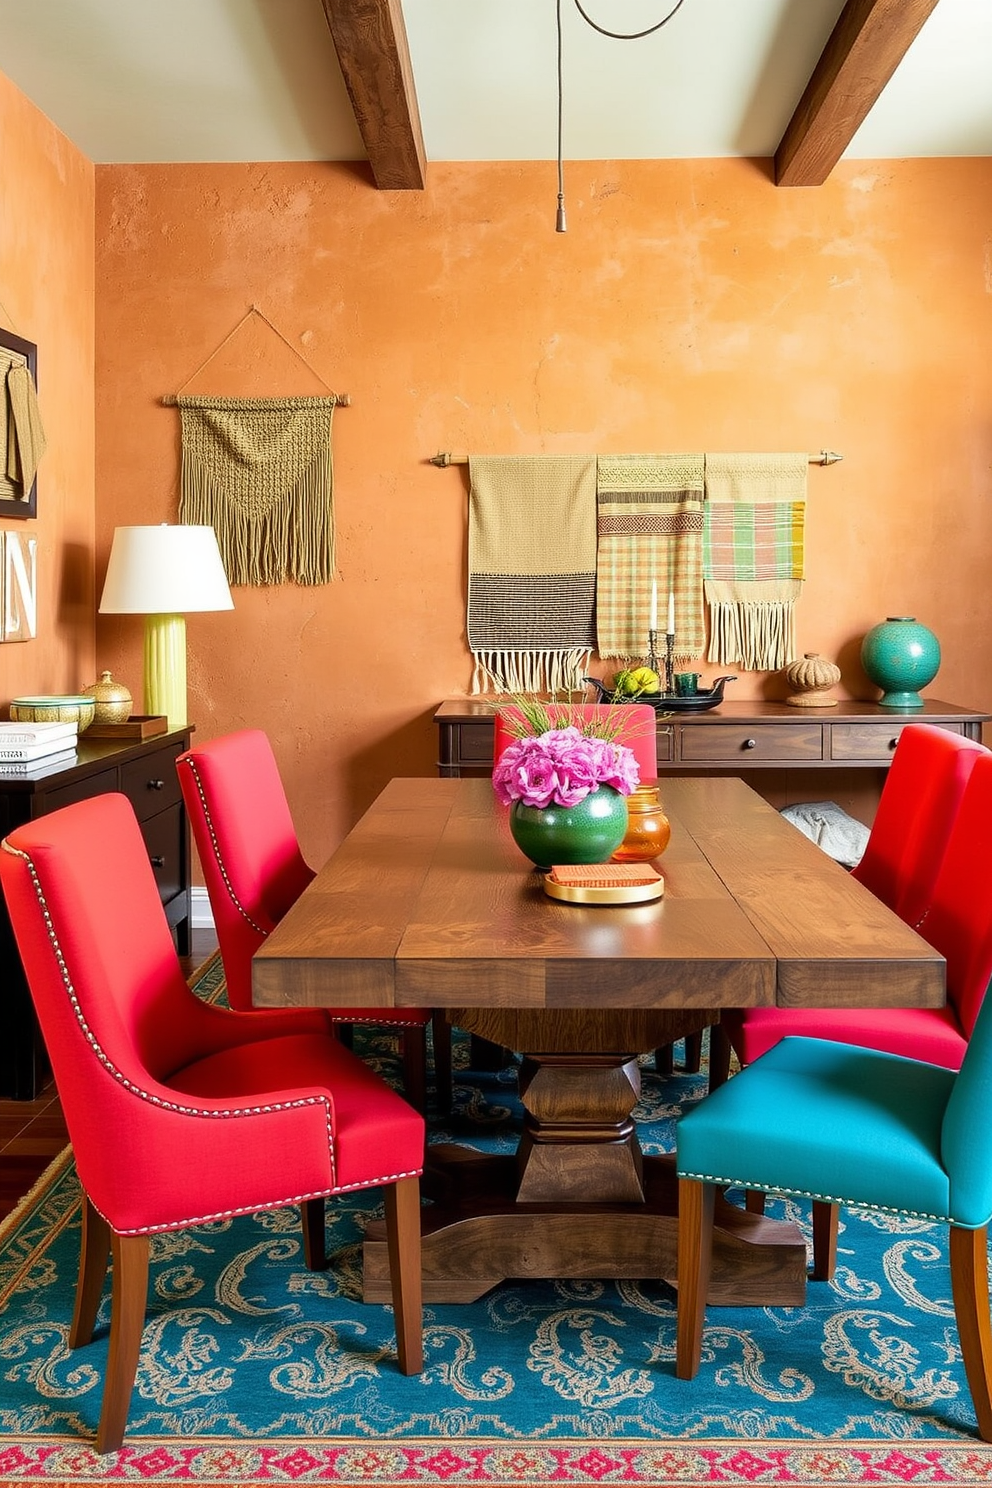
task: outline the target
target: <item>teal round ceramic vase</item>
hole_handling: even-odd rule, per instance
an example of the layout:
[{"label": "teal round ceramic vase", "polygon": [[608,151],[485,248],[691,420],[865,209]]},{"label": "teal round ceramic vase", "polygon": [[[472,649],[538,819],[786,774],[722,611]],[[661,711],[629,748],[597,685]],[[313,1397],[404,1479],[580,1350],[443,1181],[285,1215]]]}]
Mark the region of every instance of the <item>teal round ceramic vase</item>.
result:
[{"label": "teal round ceramic vase", "polygon": [[861,659],[864,672],[874,684],[882,689],[881,705],[904,710],[922,707],[924,701],[918,690],[929,684],[937,674],[941,659],[940,645],[935,634],[912,617],[890,617],[869,630],[862,643]]},{"label": "teal round ceramic vase", "polygon": [[547,869],[555,865],[606,863],[625,838],[628,822],[627,799],[612,787],[603,785],[594,790],[578,805],[568,807],[554,804],[543,807],[529,806],[518,800],[512,803],[509,814],[510,831],[518,847],[538,867]]}]

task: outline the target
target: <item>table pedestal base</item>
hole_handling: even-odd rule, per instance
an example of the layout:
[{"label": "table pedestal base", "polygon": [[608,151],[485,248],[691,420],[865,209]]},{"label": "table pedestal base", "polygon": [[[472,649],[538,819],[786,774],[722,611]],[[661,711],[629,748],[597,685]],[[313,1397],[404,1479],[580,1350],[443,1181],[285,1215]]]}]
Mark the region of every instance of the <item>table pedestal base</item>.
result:
[{"label": "table pedestal base", "polygon": [[[660,1011],[534,1011],[457,1009],[458,1024],[507,1046],[538,1051],[525,1054],[519,1075],[524,1127],[516,1155],[499,1157],[453,1143],[429,1146],[422,1188],[433,1203],[422,1211],[423,1292],[425,1302],[472,1302],[504,1280],[532,1278],[659,1279],[675,1285],[677,1274],[678,1184],[673,1157],[642,1156],[633,1115],[640,1089],[639,1064],[630,1049],[648,1048],[707,1022],[713,1015]],[[712,1274],[707,1300],[716,1305],[801,1306],[805,1303],[806,1246],[797,1227],[731,1206],[720,1198],[717,1205]],[[384,1222],[369,1225],[364,1244],[364,1299],[387,1303],[391,1296]]]},{"label": "table pedestal base", "polygon": [[[423,1191],[438,1201],[422,1211],[423,1300],[431,1304],[473,1302],[504,1280],[549,1278],[660,1279],[674,1285],[677,1277],[677,1181],[672,1157],[644,1157],[644,1202],[616,1205],[572,1203],[522,1204],[517,1201],[518,1168],[515,1156],[485,1156],[464,1147],[444,1144],[431,1148]],[[804,1306],[808,1255],[798,1226],[744,1211],[718,1198],[708,1304],[732,1306]],[[387,1304],[391,1299],[384,1221],[373,1221],[365,1232],[363,1299]]]}]

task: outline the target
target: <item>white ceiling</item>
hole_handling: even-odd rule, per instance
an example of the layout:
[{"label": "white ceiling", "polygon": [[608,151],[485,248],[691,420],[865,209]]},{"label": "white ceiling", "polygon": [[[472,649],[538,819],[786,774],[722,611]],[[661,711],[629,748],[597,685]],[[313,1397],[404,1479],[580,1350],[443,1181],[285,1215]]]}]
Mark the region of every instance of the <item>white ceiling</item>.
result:
[{"label": "white ceiling", "polygon": [[[365,156],[320,0],[0,0],[0,69],[95,163],[361,159]],[[843,5],[843,0],[685,0],[670,22],[651,38],[623,42],[601,37],[582,20],[572,0],[562,0],[565,159],[772,156]],[[557,150],[556,0],[402,0],[428,161],[553,159]],[[992,0],[940,0],[845,155],[862,158],[992,155]],[[639,30],[669,11],[675,0],[581,0],[588,14],[610,29]]]}]

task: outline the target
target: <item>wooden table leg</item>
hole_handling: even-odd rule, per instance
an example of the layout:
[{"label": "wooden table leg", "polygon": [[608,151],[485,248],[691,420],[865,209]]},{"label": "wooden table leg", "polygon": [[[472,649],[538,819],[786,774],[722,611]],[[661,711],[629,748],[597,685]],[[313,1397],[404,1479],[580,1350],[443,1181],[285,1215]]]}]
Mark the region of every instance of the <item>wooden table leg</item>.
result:
[{"label": "wooden table leg", "polygon": [[[434,1202],[422,1211],[423,1296],[426,1303],[470,1302],[505,1280],[516,1278],[656,1278],[677,1284],[677,1185],[672,1157],[642,1157],[632,1113],[640,1090],[637,1058],[625,1053],[541,1053],[526,1055],[521,1074],[521,1095],[525,1110],[524,1131],[516,1155],[494,1156],[451,1143],[431,1146],[422,1189]],[[738,1209],[719,1197],[716,1206],[713,1264],[707,1298],[709,1305],[801,1306],[805,1302],[806,1247],[798,1227]],[[374,1221],[365,1232],[363,1297],[368,1301],[389,1302],[390,1292],[384,1225]]]}]

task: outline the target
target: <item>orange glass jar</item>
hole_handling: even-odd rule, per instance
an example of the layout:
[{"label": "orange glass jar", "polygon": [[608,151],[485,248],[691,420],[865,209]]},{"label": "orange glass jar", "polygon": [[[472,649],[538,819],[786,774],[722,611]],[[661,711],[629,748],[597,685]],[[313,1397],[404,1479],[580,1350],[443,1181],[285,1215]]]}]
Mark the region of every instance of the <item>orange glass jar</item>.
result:
[{"label": "orange glass jar", "polygon": [[657,785],[643,784],[636,787],[627,798],[628,818],[627,832],[620,846],[613,854],[613,860],[621,862],[649,861],[661,855],[668,846],[671,833],[670,824],[661,804]]}]

